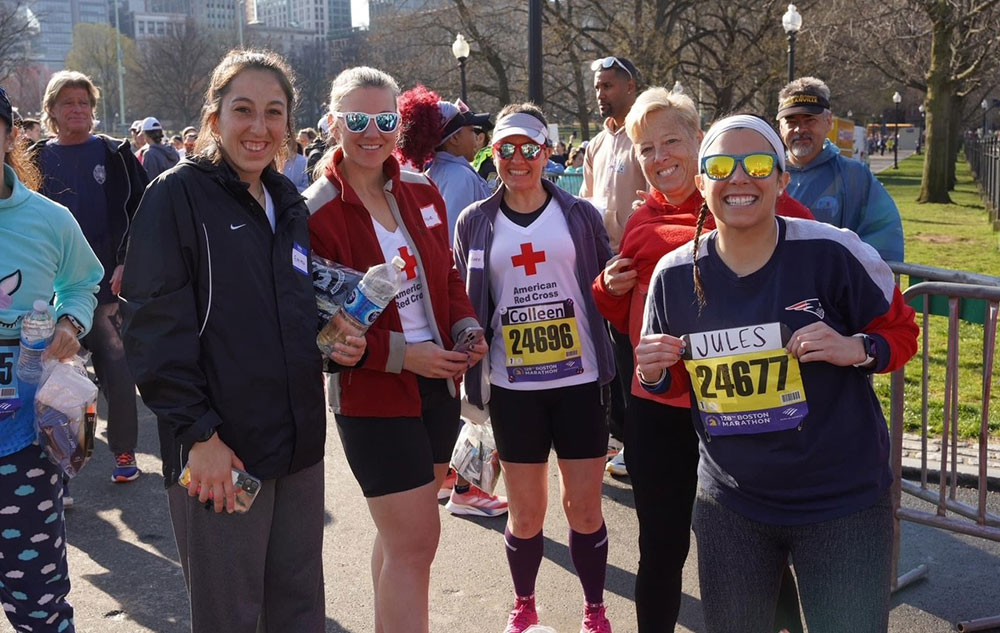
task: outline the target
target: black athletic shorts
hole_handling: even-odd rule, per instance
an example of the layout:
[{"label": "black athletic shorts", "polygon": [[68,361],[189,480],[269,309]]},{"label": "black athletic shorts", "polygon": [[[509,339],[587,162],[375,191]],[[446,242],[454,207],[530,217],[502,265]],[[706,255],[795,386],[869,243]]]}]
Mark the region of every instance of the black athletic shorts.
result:
[{"label": "black athletic shorts", "polygon": [[608,428],[606,412],[606,391],[596,382],[579,385],[534,391],[515,391],[492,385],[489,404],[491,418],[500,460],[517,463],[547,463],[550,449],[554,447],[558,457],[564,459],[578,459],[604,457],[607,453]]},{"label": "black athletic shorts", "polygon": [[431,482],[434,478],[433,465],[449,463],[460,428],[460,400],[450,396],[445,379],[433,379],[417,376],[422,406],[421,417],[404,417],[388,418],[336,416],[338,430],[350,468],[361,487],[365,497],[376,497],[417,488]]}]

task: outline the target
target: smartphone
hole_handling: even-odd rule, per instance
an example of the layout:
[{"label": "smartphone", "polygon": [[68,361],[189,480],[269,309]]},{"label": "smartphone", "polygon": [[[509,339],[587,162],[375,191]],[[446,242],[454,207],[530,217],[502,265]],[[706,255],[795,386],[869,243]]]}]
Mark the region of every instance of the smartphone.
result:
[{"label": "smartphone", "polygon": [[[235,511],[239,513],[246,513],[250,508],[261,488],[261,481],[255,477],[241,470],[232,468],[232,479],[235,490]],[[177,482],[184,487],[188,489],[190,482],[190,472],[189,467],[187,464],[183,470]]]},{"label": "smartphone", "polygon": [[477,326],[470,326],[462,331],[457,338],[453,351],[467,353],[471,347],[476,345],[483,340],[484,334],[484,328]]}]

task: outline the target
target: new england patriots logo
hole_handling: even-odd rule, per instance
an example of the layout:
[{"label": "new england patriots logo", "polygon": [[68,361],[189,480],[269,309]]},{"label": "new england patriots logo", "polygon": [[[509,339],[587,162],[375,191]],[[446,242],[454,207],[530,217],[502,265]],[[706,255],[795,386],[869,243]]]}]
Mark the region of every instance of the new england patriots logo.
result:
[{"label": "new england patriots logo", "polygon": [[818,298],[813,298],[798,302],[785,308],[785,310],[792,311],[802,311],[811,313],[817,316],[821,321],[825,316],[825,311]]}]

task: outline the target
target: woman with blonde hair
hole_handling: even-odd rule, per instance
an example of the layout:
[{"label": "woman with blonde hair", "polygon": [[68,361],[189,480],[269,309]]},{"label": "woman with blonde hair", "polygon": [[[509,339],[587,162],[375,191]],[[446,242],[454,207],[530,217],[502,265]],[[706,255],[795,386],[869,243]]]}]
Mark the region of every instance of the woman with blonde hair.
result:
[{"label": "woman with blonde hair", "polygon": [[333,144],[320,164],[318,177],[305,194],[312,214],[309,225],[313,246],[318,255],[361,271],[401,256],[405,263],[402,289],[366,333],[368,354],[360,365],[332,379],[337,425],[347,460],[362,490],[377,530],[372,555],[375,633],[427,633],[430,567],[437,549],[440,527],[437,498],[459,430],[460,408],[458,384],[468,367],[477,363],[487,351],[481,340],[464,352],[452,349],[467,329],[479,326],[462,282],[452,264],[445,205],[434,184],[423,174],[402,171],[394,153],[400,131],[399,88],[391,76],[375,68],[357,67],[343,71],[331,84],[329,121]]}]

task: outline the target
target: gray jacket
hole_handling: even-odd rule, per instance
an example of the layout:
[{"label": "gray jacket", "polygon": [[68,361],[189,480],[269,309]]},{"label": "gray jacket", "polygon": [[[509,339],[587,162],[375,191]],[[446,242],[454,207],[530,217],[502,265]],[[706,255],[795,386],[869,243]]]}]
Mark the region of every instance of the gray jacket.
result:
[{"label": "gray jacket", "polygon": [[[587,318],[596,353],[600,385],[606,385],[614,378],[615,370],[611,344],[601,315],[594,301],[591,286],[613,254],[600,212],[586,200],[571,195],[547,180],[541,180],[545,189],[561,207],[569,228],[569,237],[576,246],[577,278],[586,309]],[[491,305],[489,277],[490,248],[492,244],[495,224],[505,187],[501,185],[493,195],[486,199],[473,203],[462,212],[456,223],[453,252],[456,266],[466,285],[466,289],[480,323],[487,327],[491,320]],[[483,370],[489,355],[468,371],[464,383],[469,402],[481,408],[489,401],[489,375]],[[469,268],[469,253],[474,250],[483,251],[483,267]],[[493,333],[487,331],[487,342]]]}]

